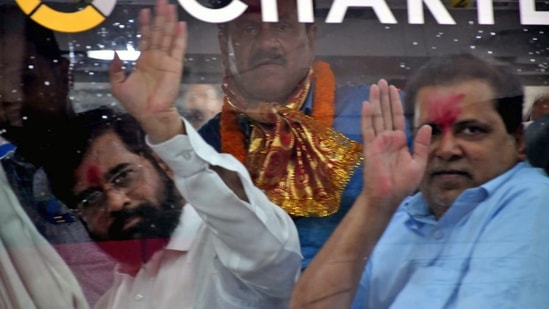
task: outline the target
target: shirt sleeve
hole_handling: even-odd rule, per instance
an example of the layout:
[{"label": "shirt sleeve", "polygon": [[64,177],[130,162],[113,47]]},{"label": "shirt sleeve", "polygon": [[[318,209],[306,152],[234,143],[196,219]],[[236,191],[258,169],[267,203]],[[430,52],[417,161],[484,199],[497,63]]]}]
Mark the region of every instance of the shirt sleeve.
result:
[{"label": "shirt sleeve", "polygon": [[[254,185],[245,167],[231,155],[219,153],[209,146],[187,122],[183,119],[187,135],[178,135],[169,140],[157,145],[149,145],[172,170],[177,188],[202,218],[213,235],[215,249],[222,264],[245,284],[273,297],[289,297],[298,275],[301,263],[301,256],[297,231],[293,222],[287,213],[275,204],[271,203],[263,192]],[[236,172],[243,186],[249,202],[239,199],[210,166],[218,166],[230,171]]]}]

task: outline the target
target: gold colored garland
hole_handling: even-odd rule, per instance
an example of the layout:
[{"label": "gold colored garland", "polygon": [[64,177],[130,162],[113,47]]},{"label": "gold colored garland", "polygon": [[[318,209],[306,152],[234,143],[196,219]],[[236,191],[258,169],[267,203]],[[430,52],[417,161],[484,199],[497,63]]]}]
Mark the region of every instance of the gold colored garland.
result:
[{"label": "gold colored garland", "polygon": [[[328,127],[332,127],[335,110],[334,102],[335,96],[335,77],[328,63],[318,61],[313,64],[313,80],[315,84],[313,98],[312,118],[320,122]],[[222,152],[231,154],[237,158],[242,163],[246,163],[247,152],[244,135],[238,123],[238,112],[232,107],[227,96],[225,96],[222,111],[220,123],[221,129]]]}]

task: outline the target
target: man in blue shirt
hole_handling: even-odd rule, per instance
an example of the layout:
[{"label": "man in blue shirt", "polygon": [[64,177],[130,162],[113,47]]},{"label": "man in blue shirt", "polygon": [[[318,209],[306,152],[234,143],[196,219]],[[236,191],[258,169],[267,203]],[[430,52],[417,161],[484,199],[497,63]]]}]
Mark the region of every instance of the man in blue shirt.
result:
[{"label": "man in blue shirt", "polygon": [[[338,308],[500,308],[541,308],[549,305],[549,247],[546,242],[549,236],[548,179],[543,172],[525,162],[523,132],[521,122],[522,88],[516,76],[502,68],[469,55],[461,55],[441,58],[429,62],[412,77],[406,89],[406,108],[413,113],[416,132],[413,155],[408,152],[404,131],[404,118],[395,89],[372,85],[370,103],[363,106],[363,125],[365,169],[363,189],[349,213],[305,272],[294,292],[293,307]],[[420,191],[407,198],[418,186]]]}]

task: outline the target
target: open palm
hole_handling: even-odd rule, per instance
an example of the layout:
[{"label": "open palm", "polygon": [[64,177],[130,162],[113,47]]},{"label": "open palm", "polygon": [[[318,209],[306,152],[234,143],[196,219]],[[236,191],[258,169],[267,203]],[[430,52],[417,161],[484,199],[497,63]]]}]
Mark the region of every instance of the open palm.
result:
[{"label": "open palm", "polygon": [[413,192],[419,185],[426,166],[431,133],[431,129],[428,125],[420,128],[414,141],[414,151],[412,155],[407,146],[403,108],[397,91],[395,87],[387,85],[386,81],[382,80],[376,85],[372,85],[370,92],[370,101],[364,104],[362,115],[362,132],[363,136],[365,165],[364,172],[364,189],[369,196],[381,199],[389,199],[395,202],[390,204],[397,205],[407,195]]},{"label": "open palm", "polygon": [[166,119],[179,117],[175,105],[179,90],[183,67],[183,60],[186,47],[187,32],[184,22],[177,22],[176,6],[167,4],[167,0],[158,0],[155,9],[155,17],[152,21],[150,9],[145,9],[140,12],[139,20],[141,37],[139,42],[140,56],[132,73],[128,77],[123,70],[121,61],[116,55],[110,66],[110,76],[112,91],[114,95],[127,110],[131,114],[147,127],[165,124]]}]

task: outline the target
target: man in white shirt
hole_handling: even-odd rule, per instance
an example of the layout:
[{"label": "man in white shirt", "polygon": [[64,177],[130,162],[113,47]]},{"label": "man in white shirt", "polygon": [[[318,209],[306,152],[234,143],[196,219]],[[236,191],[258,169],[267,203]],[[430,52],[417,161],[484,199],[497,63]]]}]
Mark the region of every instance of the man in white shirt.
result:
[{"label": "man in white shirt", "polygon": [[[140,125],[146,137],[140,131],[130,118],[101,110],[81,115],[75,120],[71,139],[56,147],[58,161],[52,159],[47,168],[54,192],[69,205],[76,206],[92,237],[100,242],[101,246],[121,262],[116,269],[114,285],[95,307],[102,308],[282,308],[287,306],[301,263],[297,231],[290,217],[280,208],[269,201],[262,191],[254,186],[245,168],[232,156],[218,153],[204,142],[188,122],[182,120],[175,107],[183,66],[183,56],[186,44],[186,29],[184,23],[177,22],[176,7],[160,0],[156,4],[156,16],[152,22],[149,10],[143,10],[140,16],[141,32],[140,49],[142,53],[132,74],[126,78],[118,57],[111,64],[111,82],[113,93]],[[176,190],[169,185],[173,178]]]}]

